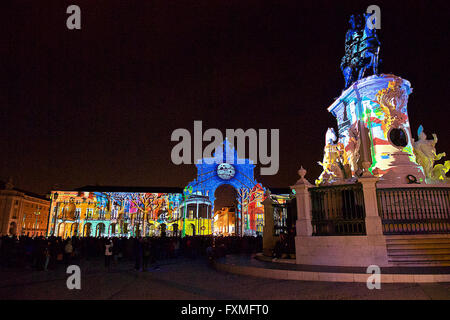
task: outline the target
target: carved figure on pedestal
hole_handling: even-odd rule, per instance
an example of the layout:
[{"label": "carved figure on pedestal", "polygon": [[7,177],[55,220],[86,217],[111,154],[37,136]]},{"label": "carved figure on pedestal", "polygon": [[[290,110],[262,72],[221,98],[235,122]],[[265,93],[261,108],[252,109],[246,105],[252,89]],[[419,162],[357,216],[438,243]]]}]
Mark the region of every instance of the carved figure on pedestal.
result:
[{"label": "carved figure on pedestal", "polygon": [[[428,140],[422,126],[419,126],[418,133],[419,141],[413,141],[413,150],[416,157],[416,160],[419,165],[422,166],[426,178],[432,180],[444,180],[445,174],[448,170],[449,165],[447,161],[445,165],[438,165],[434,166],[434,162],[440,160],[441,158],[446,156],[445,152],[436,155],[436,150],[435,146],[438,140],[436,134],[433,134],[433,140]],[[444,176],[441,175],[444,173]]]},{"label": "carved figure on pedestal", "polygon": [[323,171],[319,177],[315,182],[317,186],[318,185],[324,183],[328,183],[345,178],[344,166],[347,165],[348,167],[348,161],[342,143],[336,143],[337,137],[333,128],[328,128],[326,135],[323,161],[318,163],[323,167]]},{"label": "carved figure on pedestal", "polygon": [[445,164],[439,164],[435,165],[432,171],[432,174],[431,174],[434,181],[436,181],[450,183],[450,177],[447,177],[446,175],[450,170],[450,160],[448,160],[443,163]]},{"label": "carved figure on pedestal", "polygon": [[359,132],[358,127],[358,122],[360,121],[357,121],[349,128],[348,133],[349,141],[346,148],[348,156],[348,162],[352,171],[356,173],[359,169],[358,162],[360,158],[360,149],[361,141]]}]

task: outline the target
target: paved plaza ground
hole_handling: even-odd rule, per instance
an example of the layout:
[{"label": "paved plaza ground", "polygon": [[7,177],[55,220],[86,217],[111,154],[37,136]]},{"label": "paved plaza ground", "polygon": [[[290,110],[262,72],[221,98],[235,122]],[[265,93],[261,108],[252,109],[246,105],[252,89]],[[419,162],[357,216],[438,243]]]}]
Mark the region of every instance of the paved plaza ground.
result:
[{"label": "paved plaza ground", "polygon": [[364,283],[342,283],[281,280],[275,280],[222,273],[210,268],[204,258],[194,260],[184,259],[170,260],[162,262],[158,268],[152,268],[146,272],[138,272],[134,270],[132,262],[122,262],[114,267],[110,272],[105,272],[102,259],[80,263],[82,273],[81,284],[81,290],[69,290],[66,286],[67,275],[62,265],[56,270],[46,272],[29,270],[2,270],[0,274],[0,299],[158,299],[271,299],[281,299],[285,300],[298,299],[418,299],[450,299],[450,283],[428,284],[382,284],[381,290],[369,290]]}]

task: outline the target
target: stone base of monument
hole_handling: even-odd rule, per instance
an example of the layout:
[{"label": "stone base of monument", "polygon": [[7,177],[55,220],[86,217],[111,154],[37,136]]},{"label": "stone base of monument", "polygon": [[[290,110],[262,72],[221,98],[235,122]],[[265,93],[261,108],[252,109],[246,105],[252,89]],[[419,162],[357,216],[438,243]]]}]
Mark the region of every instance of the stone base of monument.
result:
[{"label": "stone base of monument", "polygon": [[257,253],[254,258],[261,261],[270,262],[285,263],[294,264],[296,263],[295,254],[284,254],[280,257],[282,258],[274,258],[271,256],[267,256],[264,252],[262,253]]},{"label": "stone base of monument", "polygon": [[419,166],[412,162],[409,157],[409,154],[399,151],[390,155],[393,159],[391,166],[392,166],[380,179],[377,185],[390,184],[395,184],[400,185],[405,184],[420,183],[425,184],[425,177],[422,171]]},{"label": "stone base of monument", "polygon": [[[372,273],[367,273],[367,267],[355,267],[312,265],[302,265],[289,263],[258,261],[255,256],[245,255],[227,255],[226,257],[216,260],[213,265],[216,270],[240,275],[257,277],[271,279],[288,280],[311,281],[338,282],[348,282],[367,283]],[[381,267],[380,283],[425,283],[450,282],[450,266],[442,267]]]},{"label": "stone base of monument", "polygon": [[384,236],[372,235],[374,236],[324,236],[318,237],[300,236],[296,237],[296,263],[303,265],[349,266],[353,266],[368,267],[369,265],[388,266],[387,251],[386,242]]}]

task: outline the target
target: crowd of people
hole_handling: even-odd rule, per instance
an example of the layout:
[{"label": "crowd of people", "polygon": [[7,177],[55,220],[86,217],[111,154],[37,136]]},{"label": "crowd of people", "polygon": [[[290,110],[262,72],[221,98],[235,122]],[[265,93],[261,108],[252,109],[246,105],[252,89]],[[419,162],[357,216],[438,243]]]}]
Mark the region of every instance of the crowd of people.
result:
[{"label": "crowd of people", "polygon": [[126,237],[115,237],[111,238],[99,237],[73,237],[65,239],[58,237],[36,237],[32,238],[27,236],[14,237],[10,236],[1,236],[0,241],[0,267],[5,268],[26,268],[47,271],[56,269],[61,265],[66,266],[77,263],[81,260],[93,260],[103,258],[105,269],[110,269],[112,264],[116,264],[126,261],[134,261],[134,269],[144,271],[159,261],[181,257],[195,259],[202,256],[214,259],[228,254],[253,253],[262,251],[262,237],[252,237],[248,236],[240,237],[233,236],[225,237],[201,236],[173,237],[146,237],[142,238]]}]

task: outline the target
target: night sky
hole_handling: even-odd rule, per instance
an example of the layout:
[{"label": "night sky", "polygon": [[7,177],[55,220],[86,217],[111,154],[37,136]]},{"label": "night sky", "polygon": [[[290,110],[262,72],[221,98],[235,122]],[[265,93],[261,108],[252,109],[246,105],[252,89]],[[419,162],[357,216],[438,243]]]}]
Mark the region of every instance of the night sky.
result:
[{"label": "night sky", "polygon": [[[363,13],[369,4],[377,4],[381,9],[381,73],[393,73],[410,81],[413,88],[408,109],[414,138],[419,125],[423,124],[426,134],[438,134],[437,151],[450,153],[449,118],[450,85],[449,81],[450,61],[449,31],[450,5],[445,1],[231,1],[117,1],[59,0],[55,1],[2,1],[3,23],[1,44],[0,179],[13,178],[16,187],[44,194],[57,183],[62,190],[90,184],[131,186],[184,186],[196,176],[195,165],[173,165],[169,154],[175,143],[170,141],[172,130],[184,127],[193,132],[193,120],[202,120],[204,129],[217,127],[224,133],[226,128],[280,128],[280,170],[276,176],[259,176],[259,170],[255,170],[257,180],[266,186],[285,187],[295,183],[300,164],[308,170],[307,178],[312,182],[320,173],[325,131],[337,123],[327,108],[342,91],[344,82],[339,66],[344,50],[344,40],[350,13]],[[66,28],[66,7],[74,3],[81,7],[82,29],[71,31]]]}]

